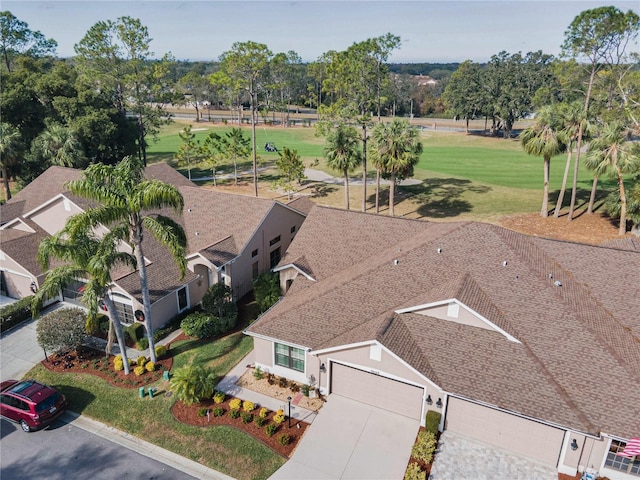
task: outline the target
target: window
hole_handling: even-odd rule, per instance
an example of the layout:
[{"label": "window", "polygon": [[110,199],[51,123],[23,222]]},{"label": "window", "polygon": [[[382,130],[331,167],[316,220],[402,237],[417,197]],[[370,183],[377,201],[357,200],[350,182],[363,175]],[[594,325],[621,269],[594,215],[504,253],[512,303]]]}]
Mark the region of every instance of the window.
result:
[{"label": "window", "polygon": [[279,234],[278,236],[270,240],[269,244],[272,246],[281,241],[281,237]]},{"label": "window", "polygon": [[277,365],[292,369],[297,371],[304,372],[304,361],[305,355],[304,350],[275,342],[275,363]]},{"label": "window", "polygon": [[188,307],[187,291],[186,287],[182,287],[177,293],[178,299],[178,305],[179,313]]},{"label": "window", "polygon": [[125,304],[120,302],[115,299],[112,300],[114,304],[120,320],[123,323],[129,324],[134,323],[134,317],[133,310],[131,305]]},{"label": "window", "polygon": [[251,256],[252,258],[257,256],[258,254],[258,249],[254,249],[251,253]]},{"label": "window", "polygon": [[69,283],[63,287],[62,291],[64,300],[69,302],[78,304],[81,303],[81,298],[83,295],[86,284],[86,282],[79,280],[74,280]]},{"label": "window", "polygon": [[623,451],[627,443],[615,440],[612,440],[611,444],[605,463],[606,466],[611,468],[635,475],[640,476],[640,456],[632,457],[625,457],[618,454]]},{"label": "window", "polygon": [[296,229],[296,226],[295,225],[291,227],[290,233],[293,233],[291,234],[295,233]]},{"label": "window", "polygon": [[259,261],[258,263],[257,261],[252,264],[252,278],[255,279],[259,276]]},{"label": "window", "polygon": [[272,269],[280,262],[281,256],[281,251],[279,246],[277,249],[273,250],[270,254],[270,268]]}]

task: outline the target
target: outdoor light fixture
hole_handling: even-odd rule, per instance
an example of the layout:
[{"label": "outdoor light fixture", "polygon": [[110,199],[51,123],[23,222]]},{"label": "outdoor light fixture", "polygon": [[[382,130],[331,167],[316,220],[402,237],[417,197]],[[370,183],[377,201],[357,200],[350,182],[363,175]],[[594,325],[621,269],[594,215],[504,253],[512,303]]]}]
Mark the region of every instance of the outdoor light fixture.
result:
[{"label": "outdoor light fixture", "polygon": [[429,394],[426,399],[426,403],[429,405],[431,405],[433,403],[430,394]]},{"label": "outdoor light fixture", "polygon": [[31,289],[32,293],[36,293],[37,291],[37,286],[35,282],[31,282],[30,287],[30,291]]},{"label": "outdoor light fixture", "polygon": [[577,442],[578,441],[574,438],[570,446],[573,451],[577,450],[579,448]]},{"label": "outdoor light fixture", "polygon": [[324,363],[321,363],[320,367],[320,371],[322,372],[326,372],[326,367]]},{"label": "outdoor light fixture", "polygon": [[436,407],[438,408],[442,408],[443,404],[441,398],[438,398],[437,402],[436,403]]},{"label": "outdoor light fixture", "polygon": [[291,428],[291,403],[292,397],[290,396],[287,397],[288,405],[288,427]]}]

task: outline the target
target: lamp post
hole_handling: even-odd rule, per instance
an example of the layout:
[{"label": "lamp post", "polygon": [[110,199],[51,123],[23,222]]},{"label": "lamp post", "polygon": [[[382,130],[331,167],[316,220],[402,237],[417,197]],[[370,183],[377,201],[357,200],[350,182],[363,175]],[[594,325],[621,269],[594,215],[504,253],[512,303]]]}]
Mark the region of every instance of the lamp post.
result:
[{"label": "lamp post", "polygon": [[290,396],[287,397],[288,405],[288,424],[289,430],[291,427],[291,403],[292,397]]}]

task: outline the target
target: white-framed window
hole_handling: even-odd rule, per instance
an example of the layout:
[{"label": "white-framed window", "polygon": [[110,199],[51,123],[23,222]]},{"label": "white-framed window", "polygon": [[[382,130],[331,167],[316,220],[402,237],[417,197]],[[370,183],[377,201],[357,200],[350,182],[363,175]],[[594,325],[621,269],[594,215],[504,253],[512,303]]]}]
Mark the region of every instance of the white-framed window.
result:
[{"label": "white-framed window", "polygon": [[187,308],[188,308],[188,301],[187,290],[186,286],[181,287],[177,292],[178,306],[178,311],[181,312]]},{"label": "white-framed window", "polygon": [[129,324],[134,323],[135,319],[131,300],[127,297],[118,293],[113,293],[109,296],[111,296],[112,301],[118,314],[119,319],[122,323]]},{"label": "white-framed window", "polygon": [[275,354],[275,363],[276,365],[291,369],[301,372],[305,372],[305,353],[303,349],[298,348],[283,344],[276,343],[274,344]]},{"label": "white-framed window", "polygon": [[618,440],[612,440],[605,463],[606,467],[617,470],[640,477],[640,456],[629,457],[618,455],[623,451],[626,446],[626,443]]}]

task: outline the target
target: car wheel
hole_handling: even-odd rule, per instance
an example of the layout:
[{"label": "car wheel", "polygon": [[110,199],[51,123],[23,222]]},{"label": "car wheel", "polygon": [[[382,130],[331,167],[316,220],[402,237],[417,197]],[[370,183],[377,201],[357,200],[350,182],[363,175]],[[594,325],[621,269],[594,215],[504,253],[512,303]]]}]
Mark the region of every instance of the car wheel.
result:
[{"label": "car wheel", "polygon": [[29,432],[31,431],[31,427],[29,425],[25,420],[21,420],[20,424],[23,431],[28,433]]}]

